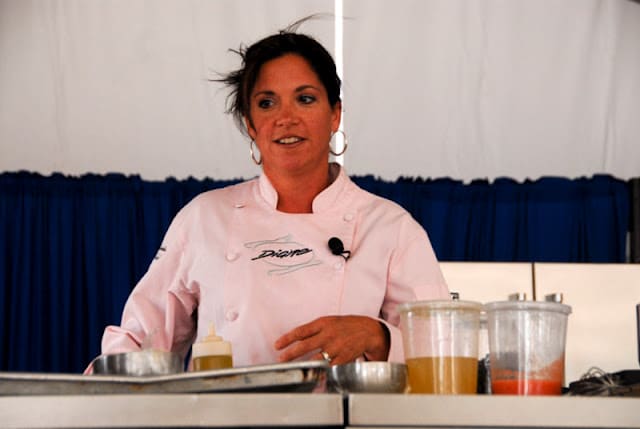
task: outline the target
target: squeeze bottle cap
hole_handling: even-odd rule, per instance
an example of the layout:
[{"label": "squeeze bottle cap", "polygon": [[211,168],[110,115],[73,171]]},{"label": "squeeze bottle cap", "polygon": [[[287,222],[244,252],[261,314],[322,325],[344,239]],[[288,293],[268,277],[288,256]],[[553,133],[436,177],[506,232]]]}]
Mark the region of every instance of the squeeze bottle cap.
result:
[{"label": "squeeze bottle cap", "polygon": [[227,341],[224,341],[222,337],[216,335],[214,323],[210,323],[209,328],[208,335],[206,336],[199,342],[194,343],[192,349],[192,358],[204,356],[232,355],[231,347],[231,343]]}]

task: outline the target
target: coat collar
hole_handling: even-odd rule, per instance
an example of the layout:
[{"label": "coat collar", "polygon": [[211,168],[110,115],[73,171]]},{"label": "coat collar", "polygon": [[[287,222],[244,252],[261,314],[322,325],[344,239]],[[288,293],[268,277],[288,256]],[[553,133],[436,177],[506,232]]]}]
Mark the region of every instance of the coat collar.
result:
[{"label": "coat collar", "polygon": [[[312,206],[313,213],[320,213],[325,212],[337,205],[339,197],[344,191],[350,180],[342,167],[338,164],[333,162],[329,164],[329,176],[332,183],[316,196],[313,201]],[[278,197],[277,192],[266,175],[262,172],[259,177],[258,182],[259,193],[269,206],[275,209],[277,206]]]}]

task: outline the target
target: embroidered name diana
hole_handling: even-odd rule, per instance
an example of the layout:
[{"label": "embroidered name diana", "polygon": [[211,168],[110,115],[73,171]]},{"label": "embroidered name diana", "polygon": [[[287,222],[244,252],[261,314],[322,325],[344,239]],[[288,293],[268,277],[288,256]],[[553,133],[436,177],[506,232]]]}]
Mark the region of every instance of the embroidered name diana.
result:
[{"label": "embroidered name diana", "polygon": [[266,257],[285,258],[289,258],[306,254],[307,253],[312,252],[312,250],[308,248],[302,248],[300,249],[283,250],[281,249],[275,250],[267,249],[263,249],[260,255],[252,258],[251,260],[256,260],[261,259]]},{"label": "embroidered name diana", "polygon": [[285,275],[323,263],[317,259],[313,250],[302,243],[295,241],[290,234],[275,239],[254,241],[245,243],[244,246],[255,251],[254,256],[250,259],[258,264],[266,266],[268,275]]}]

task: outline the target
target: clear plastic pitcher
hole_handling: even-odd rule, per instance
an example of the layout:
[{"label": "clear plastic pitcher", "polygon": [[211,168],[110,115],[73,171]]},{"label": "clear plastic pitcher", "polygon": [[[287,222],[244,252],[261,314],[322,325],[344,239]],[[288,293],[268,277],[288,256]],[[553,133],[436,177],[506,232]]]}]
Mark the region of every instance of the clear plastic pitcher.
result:
[{"label": "clear plastic pitcher", "polygon": [[409,393],[460,394],[475,394],[477,390],[478,350],[478,336],[482,303],[468,301],[432,300],[434,301],[419,301],[402,304],[399,308],[406,364],[408,369]]},{"label": "clear plastic pitcher", "polygon": [[571,312],[571,306],[553,302],[515,301],[492,302],[485,305],[488,324],[491,374],[491,389],[493,394],[534,395],[560,395],[564,381],[565,353],[567,322],[568,316]]}]

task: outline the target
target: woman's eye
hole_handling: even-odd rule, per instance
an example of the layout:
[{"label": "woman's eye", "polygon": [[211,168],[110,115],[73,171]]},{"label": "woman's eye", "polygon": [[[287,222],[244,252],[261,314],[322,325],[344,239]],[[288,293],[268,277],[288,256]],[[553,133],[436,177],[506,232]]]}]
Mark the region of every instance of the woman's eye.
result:
[{"label": "woman's eye", "polygon": [[301,103],[306,104],[310,104],[316,101],[316,97],[312,95],[300,95],[298,98]]},{"label": "woman's eye", "polygon": [[272,106],[273,106],[273,100],[269,99],[260,99],[257,104],[259,108],[264,109],[266,109]]}]

